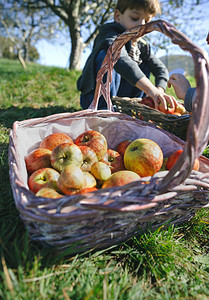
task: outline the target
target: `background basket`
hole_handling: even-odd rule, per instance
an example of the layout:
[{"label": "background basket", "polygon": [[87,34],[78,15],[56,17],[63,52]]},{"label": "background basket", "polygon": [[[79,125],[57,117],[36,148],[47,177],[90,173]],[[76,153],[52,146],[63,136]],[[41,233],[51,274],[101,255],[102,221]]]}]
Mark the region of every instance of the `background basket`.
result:
[{"label": "background basket", "polygon": [[144,121],[152,123],[184,140],[186,140],[187,131],[190,119],[191,119],[191,115],[189,114],[178,116],[170,114],[166,114],[139,103],[139,101],[134,99],[135,98],[126,99],[119,97],[112,97],[112,101],[115,111],[121,112],[136,118],[144,120]]},{"label": "background basket", "polygon": [[[10,133],[9,155],[10,175],[11,185],[16,205],[22,219],[32,239],[61,250],[68,249],[68,253],[78,253],[97,248],[101,249],[126,240],[132,236],[138,231],[144,231],[148,228],[152,229],[169,224],[178,224],[189,220],[194,214],[197,209],[208,206],[209,200],[209,159],[200,156],[200,172],[192,171],[194,159],[202,153],[207,143],[209,135],[209,112],[206,108],[208,96],[208,76],[209,68],[207,59],[201,49],[192,44],[188,39],[168,23],[161,21],[155,21],[139,27],[123,34],[116,39],[108,51],[98,75],[95,96],[91,109],[81,112],[52,115],[44,118],[33,119],[14,123],[13,129]],[[100,190],[94,192],[55,199],[36,197],[29,191],[27,183],[27,172],[24,159],[29,152],[38,146],[41,140],[47,135],[54,132],[61,132],[68,133],[73,139],[81,133],[89,129],[98,130],[106,136],[109,147],[113,148],[121,141],[128,138],[132,139],[146,137],[158,142],[166,157],[174,150],[183,149],[183,153],[174,168],[169,171],[160,172],[149,178],[143,178],[138,183],[134,182],[124,186]],[[194,58],[196,74],[198,101],[199,105],[195,103],[192,117],[189,125],[186,143],[168,132],[158,128],[152,124],[135,119],[127,115],[111,111],[113,107],[110,99],[109,90],[113,65],[118,60],[122,46],[129,40],[152,31],[157,30],[172,38],[173,42],[179,44],[182,48],[191,52]],[[97,111],[98,98],[103,94],[107,102],[108,110],[104,111]],[[102,78],[107,72],[107,81],[103,85]]]}]

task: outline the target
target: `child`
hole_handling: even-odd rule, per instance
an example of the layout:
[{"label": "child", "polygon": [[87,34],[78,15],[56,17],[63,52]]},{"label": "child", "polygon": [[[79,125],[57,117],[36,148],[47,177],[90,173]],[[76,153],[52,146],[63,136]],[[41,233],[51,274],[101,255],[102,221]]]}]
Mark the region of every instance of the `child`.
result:
[{"label": "child", "polygon": [[180,99],[184,100],[184,104],[185,108],[188,112],[191,112],[192,111],[192,107],[197,95],[196,92],[196,88],[191,88],[191,86],[189,82],[185,77],[184,75],[177,73],[171,75],[168,82],[168,85],[169,89],[172,85],[173,86],[176,96]]},{"label": "child", "polygon": [[[162,103],[163,108],[167,110],[167,102],[171,107],[175,107],[175,98],[164,93],[169,76],[166,68],[160,60],[151,53],[150,47],[144,39],[140,38],[139,41],[128,42],[122,49],[120,58],[114,67],[110,89],[110,96],[129,97],[141,97],[146,94],[154,100],[155,108],[158,108],[158,103]],[[118,35],[131,28],[149,22],[153,16],[160,12],[160,6],[158,0],[118,0],[114,14],[114,22],[108,23],[100,27],[100,30],[94,42],[93,49],[86,63],[81,76],[78,80],[77,86],[81,93],[80,103],[83,109],[87,109],[93,100],[96,83],[96,79],[97,73],[101,66],[104,58],[109,47]],[[106,109],[106,102],[102,96],[99,102],[99,109]],[[151,71],[155,77],[155,82],[156,86],[152,84],[149,78]]]}]

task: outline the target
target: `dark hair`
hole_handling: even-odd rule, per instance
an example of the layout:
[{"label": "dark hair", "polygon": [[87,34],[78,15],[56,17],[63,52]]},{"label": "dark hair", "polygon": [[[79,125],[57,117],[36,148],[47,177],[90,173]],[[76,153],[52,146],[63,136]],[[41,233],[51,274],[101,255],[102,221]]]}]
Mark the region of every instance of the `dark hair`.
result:
[{"label": "dark hair", "polygon": [[117,9],[123,14],[126,10],[127,9],[142,9],[146,12],[154,16],[158,13],[161,13],[160,2],[159,4],[158,0],[118,0],[117,2],[116,9]]}]

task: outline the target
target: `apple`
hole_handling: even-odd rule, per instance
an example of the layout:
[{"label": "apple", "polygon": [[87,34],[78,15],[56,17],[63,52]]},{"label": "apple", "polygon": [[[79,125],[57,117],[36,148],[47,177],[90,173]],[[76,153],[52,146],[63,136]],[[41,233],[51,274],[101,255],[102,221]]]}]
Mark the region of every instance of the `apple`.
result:
[{"label": "apple", "polygon": [[114,173],[121,170],[124,170],[124,165],[123,158],[118,152],[111,149],[107,149],[107,151],[105,155],[100,159],[100,161],[106,163],[109,167],[110,165],[111,173]]},{"label": "apple", "polygon": [[70,136],[67,136],[69,135],[63,133],[57,132],[58,133],[53,133],[45,137],[41,142],[39,146],[39,148],[46,148],[52,151],[55,147],[62,143],[67,143],[72,144],[74,143]]},{"label": "apple", "polygon": [[63,197],[64,195],[59,194],[54,188],[50,187],[44,187],[40,189],[35,195],[38,197],[50,198],[55,199]]},{"label": "apple", "polygon": [[81,170],[87,172],[89,172],[91,170],[91,166],[96,162],[98,161],[97,156],[93,149],[89,148],[91,147],[83,146],[79,146],[80,149],[83,155],[83,161],[81,165]]},{"label": "apple", "polygon": [[138,181],[140,180],[140,176],[136,173],[132,171],[125,170],[121,170],[121,171],[116,172],[113,174],[103,183],[102,188],[102,189],[107,188],[113,187],[116,186],[121,186],[129,183],[134,181]]},{"label": "apple", "polygon": [[178,102],[178,106],[177,104],[175,111],[176,113],[180,113],[180,115],[186,114],[186,110],[183,104],[182,104]]},{"label": "apple", "polygon": [[170,108],[168,102],[167,105],[167,109],[164,109],[161,101],[158,105],[158,110],[166,114],[173,114],[175,111],[175,107],[171,108],[171,106]]},{"label": "apple", "polygon": [[96,187],[97,183],[96,179],[95,178],[91,173],[87,172],[83,172],[85,176],[86,180],[86,188],[89,188]]},{"label": "apple", "polygon": [[168,169],[167,168],[166,166],[168,158],[163,158],[163,163],[161,167],[160,171],[164,171]]},{"label": "apple", "polygon": [[80,194],[91,192],[98,190],[96,187],[91,187],[93,188],[86,188],[82,189],[77,193]]},{"label": "apple", "polygon": [[107,143],[106,139],[100,132],[92,130],[88,130],[90,131],[86,131],[78,136],[75,140],[75,144],[79,146],[86,146],[91,148],[92,149],[93,149],[97,156],[98,160],[100,160],[104,155],[107,151]]},{"label": "apple", "polygon": [[125,152],[124,159],[125,168],[128,170],[135,172],[140,176],[142,177],[151,176],[153,175],[160,170],[163,163],[163,153],[161,149],[158,144],[153,141],[149,139],[143,138],[142,138],[134,140],[132,143],[130,143]]},{"label": "apple", "polygon": [[83,161],[83,155],[80,149],[77,145],[68,143],[63,143],[57,146],[52,150],[50,160],[51,160],[51,164],[57,171],[61,172],[67,165],[72,164],[76,165],[76,166],[80,167]]},{"label": "apple", "polygon": [[[170,170],[177,161],[179,157],[183,151],[181,148],[180,150],[178,150],[171,154],[168,158],[166,165],[167,170]],[[194,162],[193,170],[194,170],[198,171],[199,169],[199,160],[197,157]]]},{"label": "apple", "polygon": [[151,97],[147,96],[148,97],[143,97],[141,101],[140,100],[140,104],[143,104],[148,106],[152,108],[155,108],[155,105],[153,99]]},{"label": "apple", "polygon": [[133,140],[129,139],[127,139],[123,141],[118,144],[116,148],[116,151],[121,154],[122,158],[124,155],[125,151],[128,146]]},{"label": "apple", "polygon": [[51,153],[52,152],[48,149],[44,149],[36,149],[31,152],[26,156],[25,161],[28,174],[31,174],[35,171],[41,168],[47,167],[51,167],[50,157]]},{"label": "apple", "polygon": [[96,179],[100,180],[104,180],[108,179],[111,175],[111,170],[109,166],[108,166],[103,162],[97,161],[99,162],[94,163],[91,168],[91,172],[94,176]]},{"label": "apple", "polygon": [[57,185],[57,181],[60,175],[57,171],[52,168],[41,168],[32,173],[29,177],[28,182],[29,189],[34,193],[36,194],[41,188],[46,187],[56,187]]},{"label": "apple", "polygon": [[172,113],[172,115],[181,116],[181,113],[175,111],[175,112]]},{"label": "apple", "polygon": [[58,179],[57,184],[57,185],[61,192],[67,195],[72,195],[77,193],[82,189],[86,187],[86,178],[83,172],[78,166],[71,164],[69,165],[67,165],[62,171]]}]

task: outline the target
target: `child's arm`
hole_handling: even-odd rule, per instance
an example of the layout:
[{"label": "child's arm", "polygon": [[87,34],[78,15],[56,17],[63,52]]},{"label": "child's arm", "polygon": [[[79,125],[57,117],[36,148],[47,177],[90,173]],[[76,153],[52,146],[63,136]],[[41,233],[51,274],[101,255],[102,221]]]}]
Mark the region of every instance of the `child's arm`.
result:
[{"label": "child's arm", "polygon": [[185,77],[184,75],[177,73],[170,75],[170,77],[168,83],[168,85],[169,89],[172,85],[173,86],[176,96],[180,99],[184,100],[187,91],[191,86],[189,82]]},{"label": "child's arm", "polygon": [[160,102],[162,106],[162,108],[161,109],[165,111],[166,111],[168,107],[167,103],[169,104],[170,108],[174,108],[178,105],[174,97],[172,96],[170,96],[163,92],[163,89],[158,88],[154,85],[152,83],[145,75],[144,77],[137,81],[136,86],[138,88],[141,90],[142,90],[149,96],[153,99],[155,106],[156,109],[158,109]]}]

